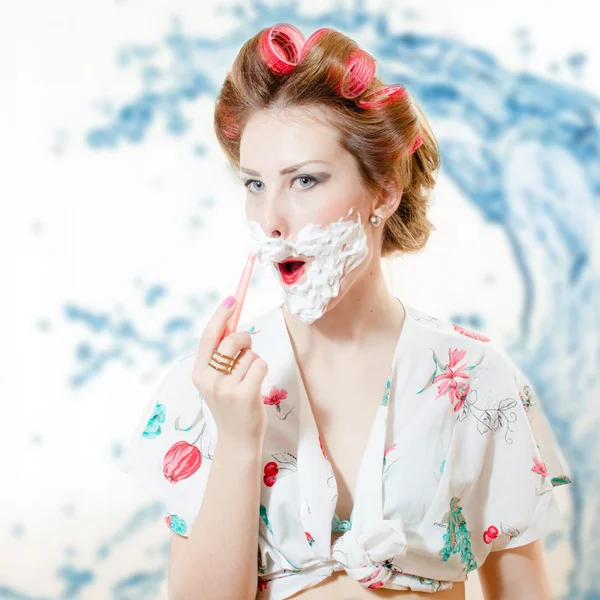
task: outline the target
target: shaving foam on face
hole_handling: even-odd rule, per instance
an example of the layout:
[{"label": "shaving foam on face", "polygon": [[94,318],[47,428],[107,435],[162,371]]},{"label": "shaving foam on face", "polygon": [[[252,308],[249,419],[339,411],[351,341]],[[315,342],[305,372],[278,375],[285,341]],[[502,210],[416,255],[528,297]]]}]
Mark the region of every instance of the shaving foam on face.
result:
[{"label": "shaving foam on face", "polygon": [[[324,227],[310,223],[299,231],[296,242],[267,236],[258,222],[245,220],[250,232],[250,240],[251,250],[266,267],[281,283],[277,263],[289,257],[305,256],[314,257],[306,271],[304,281],[287,286],[283,284],[285,293],[284,302],[288,311],[299,316],[304,322],[310,324],[325,313],[329,300],[336,297],[339,293],[341,284],[351,271],[360,265],[368,255],[367,236],[358,211],[353,206],[346,215]],[[353,211],[357,214],[358,222],[346,219]]]}]

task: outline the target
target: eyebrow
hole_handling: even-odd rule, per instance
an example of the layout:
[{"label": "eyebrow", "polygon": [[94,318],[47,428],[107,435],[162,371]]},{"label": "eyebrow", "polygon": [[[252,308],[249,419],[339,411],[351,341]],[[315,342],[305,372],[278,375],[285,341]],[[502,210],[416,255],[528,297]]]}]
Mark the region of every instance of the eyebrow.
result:
[{"label": "eyebrow", "polygon": [[[317,162],[320,163],[331,164],[326,161],[322,160],[308,160],[286,168],[279,171],[280,175],[284,175],[293,172],[297,170],[303,166],[309,163],[313,163]],[[242,167],[239,169],[251,175],[257,176],[261,176],[258,171]]]}]

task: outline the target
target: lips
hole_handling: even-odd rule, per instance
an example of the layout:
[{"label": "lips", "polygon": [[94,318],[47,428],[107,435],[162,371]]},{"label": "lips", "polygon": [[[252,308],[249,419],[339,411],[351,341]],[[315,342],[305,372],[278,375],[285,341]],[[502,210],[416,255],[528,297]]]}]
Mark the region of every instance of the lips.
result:
[{"label": "lips", "polygon": [[278,268],[284,283],[290,285],[294,283],[302,276],[305,271],[305,261],[299,260],[296,258],[289,258],[277,263]]}]

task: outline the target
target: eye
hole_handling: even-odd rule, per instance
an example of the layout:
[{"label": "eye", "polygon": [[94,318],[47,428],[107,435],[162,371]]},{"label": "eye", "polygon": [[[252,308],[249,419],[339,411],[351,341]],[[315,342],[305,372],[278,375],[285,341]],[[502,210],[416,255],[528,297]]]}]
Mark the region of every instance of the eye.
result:
[{"label": "eye", "polygon": [[[321,183],[319,179],[313,176],[307,175],[301,175],[296,177],[291,181],[293,182],[297,180],[308,180],[309,184],[311,182],[313,183],[308,187],[301,185],[301,189],[309,189],[314,188],[316,184]],[[250,179],[243,183],[245,184],[243,185],[253,193],[264,190],[264,187],[257,190],[256,188],[251,188],[251,184],[256,183],[261,184],[261,187],[265,185],[259,180]]]},{"label": "eye", "polygon": [[311,184],[310,187],[307,187],[301,186],[302,189],[310,189],[316,185],[319,181],[318,179],[312,176],[308,175],[301,175],[296,177],[293,181],[300,180],[308,180],[314,182],[312,186]]},{"label": "eye", "polygon": [[251,191],[255,191],[250,189],[250,184],[255,183],[260,183],[262,186],[262,182],[252,179],[250,179],[245,182],[244,181],[244,186]]}]

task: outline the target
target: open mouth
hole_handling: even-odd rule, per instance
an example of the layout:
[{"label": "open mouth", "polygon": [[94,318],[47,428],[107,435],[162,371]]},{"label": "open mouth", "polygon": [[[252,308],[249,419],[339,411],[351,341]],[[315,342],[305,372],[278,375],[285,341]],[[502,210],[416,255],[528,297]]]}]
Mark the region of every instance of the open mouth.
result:
[{"label": "open mouth", "polygon": [[284,282],[289,285],[295,282],[301,277],[305,270],[305,262],[300,260],[288,259],[287,260],[277,263],[278,268]]}]

